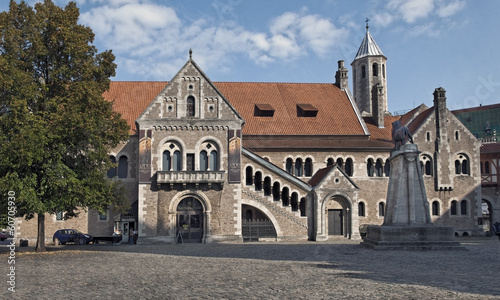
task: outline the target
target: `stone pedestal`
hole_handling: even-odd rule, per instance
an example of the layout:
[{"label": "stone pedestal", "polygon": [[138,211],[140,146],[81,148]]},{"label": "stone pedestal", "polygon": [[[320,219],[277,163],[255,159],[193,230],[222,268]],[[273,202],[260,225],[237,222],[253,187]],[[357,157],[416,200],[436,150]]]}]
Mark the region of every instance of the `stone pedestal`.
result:
[{"label": "stone pedestal", "polygon": [[432,224],[418,155],[420,153],[416,144],[401,145],[399,150],[393,152],[390,159],[391,168],[384,221],[383,226],[368,226],[366,238],[361,244],[370,248],[380,250],[389,249],[418,250],[434,250],[441,249],[445,250],[458,249],[464,249],[455,239],[453,227],[439,227]]}]

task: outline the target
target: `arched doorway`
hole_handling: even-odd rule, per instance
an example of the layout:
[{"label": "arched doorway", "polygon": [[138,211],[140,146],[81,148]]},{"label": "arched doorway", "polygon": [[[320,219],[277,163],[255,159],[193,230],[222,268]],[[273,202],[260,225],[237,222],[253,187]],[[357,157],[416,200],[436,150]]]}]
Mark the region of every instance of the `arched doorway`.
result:
[{"label": "arched doorway", "polygon": [[325,207],[326,217],[326,231],[328,236],[339,236],[350,237],[351,233],[351,221],[350,210],[349,202],[344,197],[340,196],[332,196],[327,202]]},{"label": "arched doorway", "polygon": [[188,197],[182,200],[181,200],[177,207],[176,234],[177,237],[180,233],[182,237],[183,243],[198,243],[202,242],[203,234],[203,226],[204,222],[203,217],[203,206],[200,201],[193,197]]}]

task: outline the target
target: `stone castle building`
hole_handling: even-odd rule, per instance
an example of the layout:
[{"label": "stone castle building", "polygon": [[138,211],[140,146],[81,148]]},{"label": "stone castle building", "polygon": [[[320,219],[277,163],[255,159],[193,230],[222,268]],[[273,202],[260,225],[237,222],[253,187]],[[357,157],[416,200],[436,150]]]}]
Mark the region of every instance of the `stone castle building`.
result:
[{"label": "stone castle building", "polygon": [[[129,190],[131,208],[128,214],[120,214],[110,208],[105,215],[90,211],[73,220],[61,221],[61,215],[46,217],[46,235],[50,240],[55,230],[61,228],[75,228],[95,236],[109,236],[115,231],[121,231],[125,241],[132,230],[138,231],[140,242],[174,242],[182,237],[183,242],[211,242],[274,239],[325,240],[332,236],[360,239],[359,224],[381,224],[384,218],[387,189],[390,169],[388,159],[394,146],[391,140],[391,124],[397,120],[408,126],[421,152],[420,158],[432,219],[435,225],[453,226],[457,235],[478,235],[484,232],[478,221],[481,216],[481,178],[479,168],[479,143],[466,127],[446,108],[446,91],[440,87],[434,91],[434,107],[422,105],[402,116],[393,116],[388,113],[386,58],[366,27],[366,34],[352,63],[353,85],[352,94],[348,86],[349,76],[343,61],[339,61],[334,83],[213,82],[193,60],[191,50],[187,62],[169,82],[112,82],[105,96],[130,124],[130,138],[109,152],[117,167],[109,171],[108,176],[121,181]],[[18,237],[36,238],[36,222],[19,220]]]}]

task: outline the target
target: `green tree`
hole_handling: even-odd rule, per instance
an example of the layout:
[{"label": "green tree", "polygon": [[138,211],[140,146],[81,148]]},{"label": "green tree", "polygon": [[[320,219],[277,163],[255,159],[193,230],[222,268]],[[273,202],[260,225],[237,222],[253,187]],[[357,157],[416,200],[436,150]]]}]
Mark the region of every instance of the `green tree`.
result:
[{"label": "green tree", "polygon": [[3,214],[6,213],[8,191],[14,191],[16,195],[17,216],[28,218],[38,217],[38,234],[36,251],[45,251],[44,217],[45,213],[65,212],[65,218],[77,216],[78,208],[102,210],[111,205],[124,208],[124,192],[119,183],[106,178],[106,172],[112,165],[107,151],[128,137],[128,125],[112,108],[112,103],[103,99],[103,92],[109,88],[110,78],[115,72],[114,56],[111,51],[98,52],[93,44],[94,34],[89,27],[78,24],[79,10],[73,1],[64,8],[59,7],[49,0],[35,4],[34,9],[21,0],[19,4],[11,0],[9,11],[0,13],[0,188]]}]

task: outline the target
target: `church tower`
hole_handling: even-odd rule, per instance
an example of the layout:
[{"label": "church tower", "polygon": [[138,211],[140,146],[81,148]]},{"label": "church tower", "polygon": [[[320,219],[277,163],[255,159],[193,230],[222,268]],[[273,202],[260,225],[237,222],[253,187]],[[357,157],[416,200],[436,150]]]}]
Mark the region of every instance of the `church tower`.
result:
[{"label": "church tower", "polygon": [[384,126],[384,115],[388,113],[387,92],[386,63],[387,59],[378,46],[369,32],[368,20],[367,18],[366,32],[365,36],[351,65],[353,72],[353,93],[355,101],[363,117],[372,117],[376,125],[382,129]]}]

